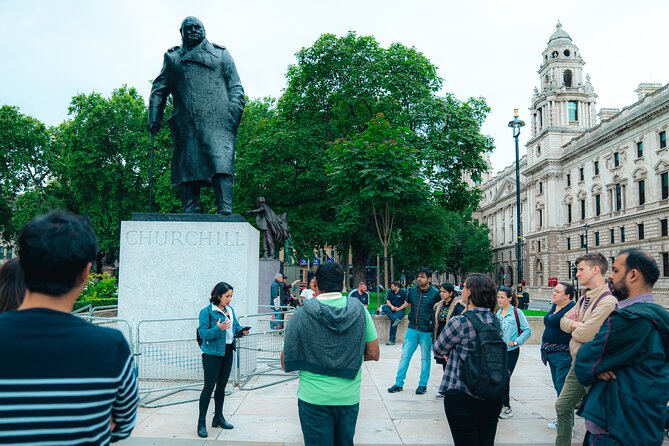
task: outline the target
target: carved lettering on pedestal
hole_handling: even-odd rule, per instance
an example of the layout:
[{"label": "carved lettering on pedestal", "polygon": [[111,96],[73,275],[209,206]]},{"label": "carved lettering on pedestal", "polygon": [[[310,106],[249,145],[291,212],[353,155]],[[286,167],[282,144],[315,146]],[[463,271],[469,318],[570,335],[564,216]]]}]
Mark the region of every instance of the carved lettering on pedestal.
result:
[{"label": "carved lettering on pedestal", "polygon": [[239,231],[229,232],[199,231],[142,231],[132,230],[126,232],[125,237],[127,245],[148,246],[154,245],[159,246],[192,246],[190,247],[203,246],[221,247],[228,246],[245,246],[246,244]]}]

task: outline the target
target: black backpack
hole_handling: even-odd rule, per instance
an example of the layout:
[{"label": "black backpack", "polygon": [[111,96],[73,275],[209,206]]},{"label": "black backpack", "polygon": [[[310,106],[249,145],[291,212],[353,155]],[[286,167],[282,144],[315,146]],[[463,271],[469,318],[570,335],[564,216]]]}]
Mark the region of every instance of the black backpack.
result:
[{"label": "black backpack", "polygon": [[501,400],[505,394],[508,386],[509,373],[507,365],[507,346],[501,335],[501,327],[496,317],[492,324],[483,322],[472,312],[465,312],[461,315],[465,317],[474,325],[477,336],[474,350],[469,353],[461,368],[461,379],[471,393],[475,396],[485,400]]}]

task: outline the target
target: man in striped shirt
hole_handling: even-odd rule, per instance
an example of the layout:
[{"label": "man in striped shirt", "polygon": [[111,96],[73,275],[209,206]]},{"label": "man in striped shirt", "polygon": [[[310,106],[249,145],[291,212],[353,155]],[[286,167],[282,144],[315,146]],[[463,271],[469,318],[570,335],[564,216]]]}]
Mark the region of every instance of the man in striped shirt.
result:
[{"label": "man in striped shirt", "polygon": [[135,423],[138,398],[136,372],[132,355],[127,342],[121,332],[88,324],[70,313],[85,284],[97,251],[96,237],[87,218],[64,212],[53,212],[34,219],[23,228],[18,239],[19,256],[27,290],[24,302],[18,311],[0,314],[0,438],[0,444],[31,445],[105,445],[129,436]]}]

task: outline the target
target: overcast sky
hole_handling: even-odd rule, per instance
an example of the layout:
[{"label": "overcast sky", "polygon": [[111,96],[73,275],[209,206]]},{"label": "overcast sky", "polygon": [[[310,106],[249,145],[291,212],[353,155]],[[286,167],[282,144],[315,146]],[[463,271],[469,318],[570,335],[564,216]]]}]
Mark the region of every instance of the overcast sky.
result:
[{"label": "overcast sky", "polygon": [[[285,71],[300,48],[310,46],[323,33],[342,35],[351,29],[361,35],[373,35],[386,48],[392,41],[415,47],[437,66],[446,90],[462,100],[472,96],[484,96],[492,109],[483,131],[495,138],[496,148],[491,158],[496,172],[514,160],[513,138],[507,124],[513,117],[513,107],[520,107],[521,119],[529,121],[528,109],[534,87],[539,85],[537,72],[545,46],[559,19],[580,50],[598,98],[598,107],[623,107],[637,101],[634,91],[640,82],[659,82],[665,85],[669,80],[669,57],[666,33],[669,2],[662,0],[557,1],[553,2],[522,0],[511,2],[495,0],[476,1],[376,0],[245,0],[178,1],[118,0],[0,0],[0,103],[18,106],[22,112],[53,126],[65,120],[70,99],[78,93],[100,92],[105,95],[124,84],[136,87],[147,101],[152,80],[160,71],[164,50],[181,43],[178,29],[183,18],[191,14],[203,20],[209,40],[226,46],[235,60],[247,95],[253,98],[268,96],[279,97],[285,85]],[[523,145],[529,132],[520,135]]]}]

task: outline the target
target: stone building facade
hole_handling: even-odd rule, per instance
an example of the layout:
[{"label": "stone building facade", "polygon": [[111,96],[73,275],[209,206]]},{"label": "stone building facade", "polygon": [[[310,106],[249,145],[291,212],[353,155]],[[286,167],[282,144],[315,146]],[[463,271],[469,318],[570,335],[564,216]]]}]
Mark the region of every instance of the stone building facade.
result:
[{"label": "stone building facade", "polygon": [[[542,63],[539,69],[540,89],[535,88],[530,107],[530,120],[522,130],[531,132],[526,155],[520,159],[521,183],[521,218],[523,241],[523,274],[529,294],[549,300],[552,287],[547,286],[551,276],[563,281],[572,281],[571,267],[575,259],[586,252],[600,251],[611,261],[620,250],[629,247],[639,247],[653,254],[660,268],[660,278],[655,288],[663,305],[669,307],[669,235],[667,225],[669,217],[669,150],[666,143],[669,130],[669,85],[639,84],[638,101],[622,109],[602,109],[596,113],[596,94],[588,76],[583,73],[584,60],[569,35],[558,25],[542,55]],[[515,284],[517,275],[515,251],[516,231],[515,222],[515,162],[481,185],[483,198],[476,217],[490,227],[495,271],[492,276],[498,283]]]}]

